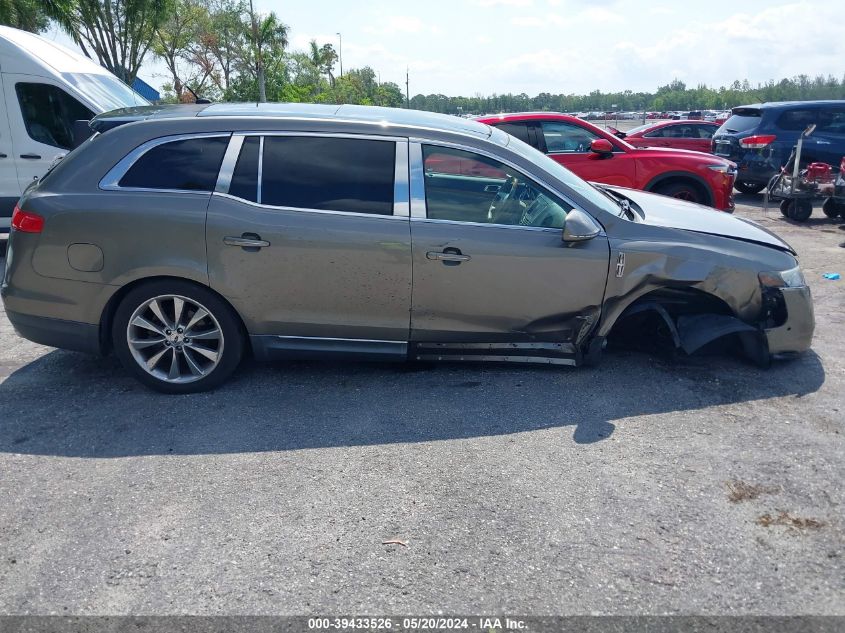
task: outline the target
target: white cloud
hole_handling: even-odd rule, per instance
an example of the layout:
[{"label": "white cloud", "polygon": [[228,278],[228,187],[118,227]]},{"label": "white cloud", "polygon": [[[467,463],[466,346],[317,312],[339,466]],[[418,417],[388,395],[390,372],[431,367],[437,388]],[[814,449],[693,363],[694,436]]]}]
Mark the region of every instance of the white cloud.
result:
[{"label": "white cloud", "polygon": [[618,13],[602,7],[591,7],[586,9],[585,9],[579,13],[579,18],[592,22],[607,23],[611,23],[622,22],[622,18]]},{"label": "white cloud", "polygon": [[528,7],[533,5],[533,0],[473,0],[475,5],[486,8],[495,7]]}]

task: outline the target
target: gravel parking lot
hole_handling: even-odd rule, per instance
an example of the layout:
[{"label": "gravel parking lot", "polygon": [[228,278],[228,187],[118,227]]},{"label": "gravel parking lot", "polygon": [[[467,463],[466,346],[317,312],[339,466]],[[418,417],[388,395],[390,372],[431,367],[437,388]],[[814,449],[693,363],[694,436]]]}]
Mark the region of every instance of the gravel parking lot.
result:
[{"label": "gravel parking lot", "polygon": [[635,353],[612,352],[598,369],[479,365],[246,364],[227,386],[211,394],[169,397],[148,391],[123,373],[116,361],[45,348],[19,339],[0,311],[0,612],[10,614],[234,614],[506,612],[528,614],[845,614],[843,422],[845,411],[845,281],[825,281],[822,272],[845,272],[845,224],[817,215],[801,226],[761,208],[761,196],[739,196],[737,214],[767,225],[796,247],[814,294],[818,330],[812,352],[766,371],[729,358],[694,358],[675,363]]}]

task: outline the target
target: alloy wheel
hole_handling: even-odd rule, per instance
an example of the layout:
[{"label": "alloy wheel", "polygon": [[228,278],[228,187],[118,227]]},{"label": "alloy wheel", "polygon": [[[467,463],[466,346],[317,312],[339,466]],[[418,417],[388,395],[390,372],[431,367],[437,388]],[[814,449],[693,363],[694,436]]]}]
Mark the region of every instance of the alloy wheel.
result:
[{"label": "alloy wheel", "polygon": [[135,310],[129,319],[126,333],[129,349],[134,359],[142,369],[155,378],[168,383],[190,383],[208,376],[219,364],[223,354],[224,340],[222,328],[213,314],[199,302],[181,295],[160,295],[145,301]]}]

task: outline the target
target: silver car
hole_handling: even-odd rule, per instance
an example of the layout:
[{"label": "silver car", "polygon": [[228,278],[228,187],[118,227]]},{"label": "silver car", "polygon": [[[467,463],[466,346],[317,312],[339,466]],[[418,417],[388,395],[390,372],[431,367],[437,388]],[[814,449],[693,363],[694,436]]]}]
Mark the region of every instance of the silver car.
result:
[{"label": "silver car", "polygon": [[754,224],[708,208],[632,190],[588,184],[552,160],[504,132],[473,121],[414,111],[353,106],[221,104],[127,109],[94,118],[92,136],[25,192],[15,212],[1,291],[8,317],[22,337],[48,345],[94,353],[115,352],[129,372],[151,388],[170,393],[200,391],[223,383],[247,352],[257,359],[354,357],[381,360],[505,361],[573,365],[598,361],[607,339],[662,339],[689,354],[725,337],[759,364],[809,348],[814,326],[811,298],[792,249],[775,235]]}]

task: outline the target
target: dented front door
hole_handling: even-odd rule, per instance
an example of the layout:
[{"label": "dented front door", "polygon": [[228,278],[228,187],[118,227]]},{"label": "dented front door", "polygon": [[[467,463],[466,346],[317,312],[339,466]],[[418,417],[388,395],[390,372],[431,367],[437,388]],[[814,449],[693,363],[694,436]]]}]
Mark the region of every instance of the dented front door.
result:
[{"label": "dented front door", "polygon": [[602,235],[585,242],[563,244],[560,229],[475,224],[414,218],[411,225],[413,258],[413,281],[411,327],[413,342],[574,343],[586,335],[598,319],[608,275],[609,249],[607,238]]}]

